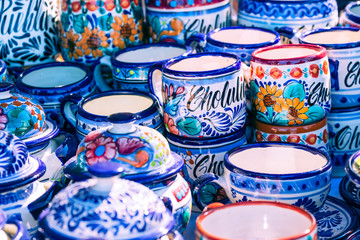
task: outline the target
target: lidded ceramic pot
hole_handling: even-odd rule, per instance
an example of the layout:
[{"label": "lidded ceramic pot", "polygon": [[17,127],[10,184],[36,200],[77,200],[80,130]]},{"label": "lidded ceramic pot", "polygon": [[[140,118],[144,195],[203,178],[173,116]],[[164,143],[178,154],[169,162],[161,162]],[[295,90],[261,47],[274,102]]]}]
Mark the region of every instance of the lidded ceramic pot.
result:
[{"label": "lidded ceramic pot", "polygon": [[0,209],[0,239],[6,240],[5,239],[9,240],[13,239],[14,240],[26,240],[30,239],[30,237],[23,224],[19,221],[13,218],[8,219],[4,211]]},{"label": "lidded ceramic pot", "polygon": [[174,218],[156,194],[146,187],[140,184],[130,181],[118,178],[122,171],[122,164],[115,162],[106,161],[97,163],[89,166],[88,170],[96,179],[89,180],[72,184],[57,194],[52,201],[50,207],[41,213],[39,223],[45,235],[53,239],[159,239],[168,234],[173,230],[174,224]]}]

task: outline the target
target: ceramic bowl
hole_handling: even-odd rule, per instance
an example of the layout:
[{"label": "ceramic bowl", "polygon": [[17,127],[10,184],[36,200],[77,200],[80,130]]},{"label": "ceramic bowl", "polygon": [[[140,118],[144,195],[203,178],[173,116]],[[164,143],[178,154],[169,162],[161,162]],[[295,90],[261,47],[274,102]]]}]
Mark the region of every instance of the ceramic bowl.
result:
[{"label": "ceramic bowl", "polygon": [[207,203],[202,200],[206,198],[206,185],[213,182],[218,184],[224,188],[227,195],[231,202],[269,200],[291,204],[304,208],[313,213],[317,212],[324,203],[330,189],[331,171],[332,169],[330,157],[325,153],[317,149],[308,146],[290,143],[275,142],[271,143],[263,143],[249,144],[235,148],[226,153],[224,163],[225,170],[223,175],[219,176],[212,174],[207,174],[195,182],[192,188],[195,202],[199,208],[204,207]]},{"label": "ceramic bowl", "polygon": [[291,240],[300,239],[302,240],[317,239],[317,225],[315,217],[307,211],[298,207],[282,203],[261,201],[257,202],[249,202],[233,203],[206,211],[197,218],[196,223],[196,235],[197,239],[211,240],[230,239],[287,239]]},{"label": "ceramic bowl", "polygon": [[360,28],[360,13],[359,15],[360,3],[357,1],[352,1],[354,2],[350,2],[345,8],[345,10],[340,16],[340,21],[339,23],[343,26],[348,26],[353,27]]}]

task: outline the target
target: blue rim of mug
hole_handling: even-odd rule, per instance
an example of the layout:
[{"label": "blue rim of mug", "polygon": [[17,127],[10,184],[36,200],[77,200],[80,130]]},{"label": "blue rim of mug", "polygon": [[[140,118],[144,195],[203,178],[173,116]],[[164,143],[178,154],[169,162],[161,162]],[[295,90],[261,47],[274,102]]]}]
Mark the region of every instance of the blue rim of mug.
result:
[{"label": "blue rim of mug", "polygon": [[331,28],[327,28],[315,29],[307,31],[301,34],[299,38],[300,43],[305,44],[314,44],[322,46],[326,48],[327,49],[344,49],[358,47],[360,46],[360,40],[355,42],[343,43],[330,44],[326,44],[314,42],[310,42],[303,40],[308,36],[314,34],[326,32],[345,31],[352,31],[356,32],[360,31],[360,29],[359,28],[349,27],[333,27]]},{"label": "blue rim of mug", "polygon": [[[255,27],[234,26],[230,26],[232,27],[219,28],[212,31],[207,34],[206,41],[211,44],[217,46],[221,47],[234,48],[248,48],[252,49],[253,48],[257,48],[275,45],[275,44],[279,43],[281,39],[279,34],[277,32],[267,29]],[[236,29],[253,30],[254,30],[262,32],[270,33],[274,35],[274,39],[264,42],[252,44],[240,44],[224,42],[213,39],[212,36],[214,34],[220,32],[224,30],[238,30]]]},{"label": "blue rim of mug", "polygon": [[108,116],[103,115],[99,115],[88,112],[83,108],[85,104],[93,100],[104,97],[108,96],[129,95],[135,95],[147,98],[147,99],[151,99],[153,103],[150,107],[144,110],[137,113],[133,113],[137,116],[135,120],[143,118],[149,116],[157,111],[158,111],[158,103],[154,95],[150,94],[152,93],[139,92],[131,90],[115,90],[113,91],[109,91],[98,93],[82,100],[79,104],[78,106],[78,110],[77,114],[87,119],[89,119],[93,121],[100,122],[106,121],[108,120]]},{"label": "blue rim of mug", "polygon": [[348,4],[347,5],[345,8],[345,14],[347,18],[355,23],[360,23],[360,16],[358,15],[356,15],[350,10],[354,7],[360,6],[360,1],[354,1],[356,2],[352,2]]},{"label": "blue rim of mug", "polygon": [[191,47],[186,46],[178,43],[172,43],[168,42],[170,43],[157,43],[141,45],[123,49],[116,52],[112,55],[111,60],[111,64],[114,66],[118,67],[135,68],[148,68],[150,67],[156,63],[163,63],[173,58],[169,58],[162,60],[158,61],[146,62],[139,62],[131,63],[117,60],[116,58],[120,55],[128,52],[153,47],[161,47],[176,48],[180,48],[185,50],[184,54],[181,56],[185,56],[191,53],[192,51]]},{"label": "blue rim of mug", "polygon": [[[16,88],[21,92],[24,92],[29,94],[42,95],[60,95],[65,93],[69,93],[71,91],[83,88],[88,87],[93,79],[92,74],[90,70],[87,66],[80,63],[70,62],[52,62],[50,63],[46,63],[34,66],[26,70],[22,73],[20,75],[15,81]],[[68,85],[52,87],[35,87],[25,83],[22,81],[25,76],[30,73],[39,70],[50,67],[61,67],[63,66],[68,66],[76,68],[80,68],[81,70],[85,71],[85,76],[77,81]],[[53,90],[50,93],[49,90]]]},{"label": "blue rim of mug", "polygon": [[359,156],[360,158],[360,149],[353,154],[352,155],[348,160],[345,166],[345,172],[346,172],[348,177],[350,178],[348,179],[354,183],[359,186],[360,184],[360,170],[359,173],[356,172],[353,166],[355,161]]},{"label": "blue rim of mug", "polygon": [[7,82],[0,82],[0,92],[4,92],[12,90],[14,87],[15,86],[11,83]]},{"label": "blue rim of mug", "polygon": [[[171,59],[162,65],[162,72],[169,75],[183,77],[192,77],[196,78],[203,77],[215,77],[219,75],[227,74],[235,72],[241,69],[241,61],[239,57],[237,55],[229,53],[213,52],[207,52],[205,53],[201,53],[191,54],[185,57],[183,56]],[[203,57],[206,56],[215,56],[230,58],[237,60],[232,64],[220,69],[211,70],[207,71],[185,71],[173,70],[168,67],[170,67],[175,64],[183,60],[193,58],[198,58]]]},{"label": "blue rim of mug", "polygon": [[[300,145],[295,143],[279,142],[265,142],[261,143],[254,143],[240,146],[229,151],[225,154],[224,159],[224,165],[229,171],[256,178],[263,179],[289,180],[293,180],[306,178],[314,176],[331,170],[332,165],[330,156],[328,154],[321,151],[316,148],[305,145]],[[315,155],[319,155],[327,160],[325,165],[317,169],[306,172],[299,173],[283,174],[274,174],[257,172],[246,170],[236,166],[230,162],[231,155],[247,150],[251,149],[256,148],[260,149],[265,147],[270,147],[293,148],[307,151]],[[327,180],[330,181],[330,179]]]}]

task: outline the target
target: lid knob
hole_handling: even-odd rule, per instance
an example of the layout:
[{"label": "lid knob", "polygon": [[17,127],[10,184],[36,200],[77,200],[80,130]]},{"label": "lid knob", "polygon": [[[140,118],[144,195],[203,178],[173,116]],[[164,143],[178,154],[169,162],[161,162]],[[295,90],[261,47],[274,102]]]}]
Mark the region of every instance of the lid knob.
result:
[{"label": "lid knob", "polygon": [[109,132],[115,134],[127,134],[135,131],[136,130],[133,124],[136,119],[138,119],[138,117],[136,114],[127,112],[123,112],[121,113],[117,113],[113,114],[108,117],[108,121],[113,124],[112,128],[109,129]]}]

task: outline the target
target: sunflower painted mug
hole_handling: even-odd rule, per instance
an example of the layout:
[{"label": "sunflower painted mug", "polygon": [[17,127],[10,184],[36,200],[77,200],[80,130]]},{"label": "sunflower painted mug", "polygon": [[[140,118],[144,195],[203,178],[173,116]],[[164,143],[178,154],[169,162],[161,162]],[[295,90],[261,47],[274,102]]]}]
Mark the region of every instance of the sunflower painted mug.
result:
[{"label": "sunflower painted mug", "polygon": [[286,126],[302,125],[314,123],[319,121],[327,115],[331,108],[330,89],[330,75],[329,64],[326,49],[320,46],[307,44],[293,44],[267,47],[259,49],[253,52],[250,71],[252,80],[250,83],[250,89],[253,113],[256,119],[262,122],[273,125]]}]

